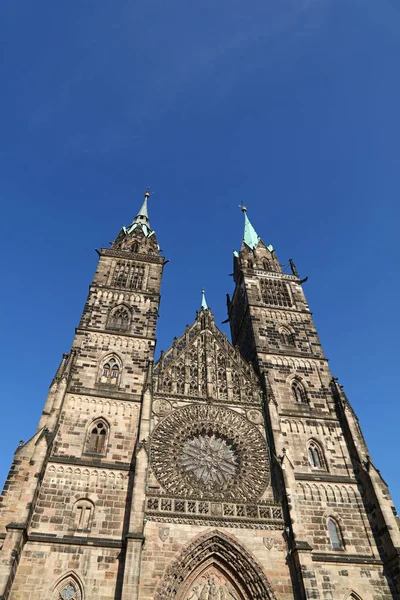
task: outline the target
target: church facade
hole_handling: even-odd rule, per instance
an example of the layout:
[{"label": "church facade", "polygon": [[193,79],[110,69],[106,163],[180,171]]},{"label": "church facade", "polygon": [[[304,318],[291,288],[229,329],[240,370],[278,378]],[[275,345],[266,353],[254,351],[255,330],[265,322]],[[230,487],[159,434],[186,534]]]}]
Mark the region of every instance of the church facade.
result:
[{"label": "church facade", "polygon": [[1,499],[0,520],[0,598],[6,600],[50,599],[56,600],[390,600],[400,597],[400,524],[388,488],[371,460],[356,416],[338,381],[331,375],[293,260],[290,275],[283,272],[273,247],[262,242],[249,220],[244,206],[244,232],[241,250],[234,253],[234,292],[227,302],[232,344],[217,327],[204,295],[195,319],[154,362],[160,287],[165,262],[148,218],[146,192],[144,204],[130,227],[121,230],[111,247],[99,251],[99,261],[70,353],[64,355],[50,388],[37,431],[29,441],[17,448]]}]

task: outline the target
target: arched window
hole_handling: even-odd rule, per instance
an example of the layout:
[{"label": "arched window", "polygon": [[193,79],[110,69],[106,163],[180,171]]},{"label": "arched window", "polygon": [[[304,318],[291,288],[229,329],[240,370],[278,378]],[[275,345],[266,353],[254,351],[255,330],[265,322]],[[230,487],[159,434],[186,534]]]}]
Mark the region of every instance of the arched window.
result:
[{"label": "arched window", "polygon": [[139,246],[138,242],[134,242],[132,245],[132,252],[136,252],[135,253],[139,252]]},{"label": "arched window", "polygon": [[75,600],[79,597],[78,594],[79,593],[77,588],[74,584],[70,582],[65,587],[61,589],[60,594],[60,599],[63,600]]},{"label": "arched window", "polygon": [[247,268],[248,268],[252,269],[253,267],[253,261],[249,259],[248,261],[247,259]]},{"label": "arched window", "polygon": [[308,445],[308,456],[310,464],[313,468],[321,469],[325,468],[322,451],[314,441],[310,441]]},{"label": "arched window", "polygon": [[163,384],[163,389],[167,392],[171,392],[172,390],[172,382],[170,378],[168,377],[164,379]]},{"label": "arched window", "polygon": [[295,346],[294,341],[293,334],[287,329],[282,327],[279,332],[281,344],[287,346]]},{"label": "arched window", "polygon": [[218,376],[218,398],[223,399],[227,398],[227,384],[226,373],[225,369],[221,367],[221,368],[218,369],[217,378]]},{"label": "arched window", "polygon": [[130,322],[130,312],[126,307],[122,306],[115,308],[111,313],[108,322],[107,328],[112,330],[125,331],[129,328]]},{"label": "arched window", "polygon": [[307,399],[305,391],[302,385],[299,381],[295,380],[292,384],[292,393],[295,401],[299,403],[307,403]]},{"label": "arched window", "polygon": [[76,502],[74,507],[75,513],[75,528],[79,531],[90,531],[92,523],[93,518],[94,508],[93,503],[86,499],[81,499]]},{"label": "arched window", "polygon": [[106,450],[106,446],[108,435],[108,427],[104,420],[99,420],[94,422],[90,427],[86,450],[91,453],[104,454]]},{"label": "arched window", "polygon": [[82,588],[74,574],[72,574],[62,578],[62,579],[55,588],[52,596],[52,600],[82,600]]},{"label": "arched window", "polygon": [[103,366],[102,373],[100,379],[101,382],[113,385],[118,385],[119,381],[120,373],[120,368],[115,358],[111,357]]},{"label": "arched window", "polygon": [[339,527],[335,520],[331,518],[329,518],[327,526],[328,526],[328,531],[331,544],[333,550],[342,550],[344,549],[341,535]]},{"label": "arched window", "polygon": [[132,270],[131,286],[130,284],[131,289],[143,289],[145,273],[145,270],[144,266],[135,265]]},{"label": "arched window", "polygon": [[264,270],[268,271],[271,270],[271,264],[269,260],[265,258],[264,260],[263,258],[263,266]]}]

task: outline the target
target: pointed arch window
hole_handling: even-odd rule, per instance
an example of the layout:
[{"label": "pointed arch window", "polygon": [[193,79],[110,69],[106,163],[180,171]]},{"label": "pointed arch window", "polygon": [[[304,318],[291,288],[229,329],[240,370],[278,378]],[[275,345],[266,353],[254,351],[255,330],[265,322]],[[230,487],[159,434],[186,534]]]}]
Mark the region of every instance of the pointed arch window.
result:
[{"label": "pointed arch window", "polygon": [[329,518],[327,523],[329,538],[330,538],[331,546],[333,550],[343,550],[344,547],[340,530],[339,526],[333,518]]},{"label": "pointed arch window", "polygon": [[176,375],[177,393],[180,394],[184,394],[185,392],[185,366],[183,363],[179,363],[176,368]]},{"label": "pointed arch window", "polygon": [[82,589],[77,579],[73,574],[62,579],[55,589],[52,596],[52,600],[82,600]]},{"label": "pointed arch window", "polygon": [[249,259],[248,261],[247,259],[247,268],[252,269],[253,269],[253,261]]},{"label": "pointed arch window", "polygon": [[112,330],[125,331],[129,329],[130,321],[130,314],[129,310],[125,307],[116,307],[111,313],[109,319],[107,328]]},{"label": "pointed arch window", "polygon": [[118,385],[120,376],[120,367],[117,361],[113,356],[104,363],[100,380],[103,383],[114,385]]},{"label": "pointed arch window", "polygon": [[292,383],[291,390],[292,388],[292,394],[295,401],[299,403],[307,404],[307,397],[304,388],[300,382],[296,380]]},{"label": "pointed arch window", "polygon": [[220,367],[218,370],[218,397],[221,399],[226,399],[227,397],[227,386],[226,371],[225,369]]},{"label": "pointed arch window", "polygon": [[94,508],[93,503],[86,499],[81,499],[76,502],[74,507],[75,511],[75,526],[76,530],[81,531],[90,531],[92,523],[93,518]]},{"label": "pointed arch window", "polygon": [[265,258],[264,260],[263,258],[263,266],[264,270],[268,271],[271,270],[271,264],[269,260]]},{"label": "pointed arch window", "polygon": [[132,270],[131,286],[131,289],[143,289],[144,282],[145,270],[144,266],[135,265]]},{"label": "pointed arch window", "polygon": [[165,378],[163,382],[163,387],[166,392],[172,392],[172,382],[170,378]]},{"label": "pointed arch window", "polygon": [[78,596],[78,590],[76,586],[72,583],[68,583],[65,587],[61,589],[60,594],[60,596],[59,596],[61,600],[76,600],[81,596]]},{"label": "pointed arch window", "polygon": [[93,423],[90,427],[86,451],[92,453],[101,454],[105,454],[109,430],[108,426],[104,420],[98,420]]},{"label": "pointed arch window", "polygon": [[139,246],[138,242],[134,242],[132,245],[132,252],[136,253],[139,252]]},{"label": "pointed arch window", "polygon": [[308,445],[308,458],[311,466],[316,469],[324,469],[325,465],[322,452],[318,445],[314,441],[310,441]]},{"label": "pointed arch window", "polygon": [[280,340],[282,345],[287,346],[291,346],[293,347],[295,345],[294,340],[293,334],[287,329],[283,327],[279,330]]},{"label": "pointed arch window", "polygon": [[118,262],[115,268],[113,280],[113,285],[116,287],[122,288],[126,287],[129,271],[128,265],[123,262]]}]

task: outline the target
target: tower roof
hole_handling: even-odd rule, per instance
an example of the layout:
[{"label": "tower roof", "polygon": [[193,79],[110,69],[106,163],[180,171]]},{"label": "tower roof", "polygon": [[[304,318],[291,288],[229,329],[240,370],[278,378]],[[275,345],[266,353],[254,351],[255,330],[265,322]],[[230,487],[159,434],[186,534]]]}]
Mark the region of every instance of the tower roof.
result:
[{"label": "tower roof", "polygon": [[[247,208],[242,203],[241,209],[244,214],[244,228],[243,241],[252,251],[256,248],[261,240],[260,236],[258,235],[250,221],[247,215]],[[267,248],[271,253],[274,249],[272,245],[268,245]],[[238,254],[235,250],[234,255],[238,257]]]},{"label": "tower roof", "polygon": [[202,289],[202,295],[201,308],[205,310],[209,308],[208,307],[205,295],[205,291],[206,290]]},{"label": "tower roof", "polygon": [[149,237],[155,233],[151,230],[150,223],[148,215],[148,209],[147,202],[150,195],[149,189],[147,189],[144,195],[144,200],[142,205],[137,215],[130,226],[126,228],[124,227],[123,229],[126,234],[132,233],[136,228],[140,227],[145,237]]},{"label": "tower roof", "polygon": [[260,241],[260,238],[248,218],[247,213],[247,208],[242,205],[242,211],[244,214],[244,229],[243,240],[250,249],[255,249]]}]

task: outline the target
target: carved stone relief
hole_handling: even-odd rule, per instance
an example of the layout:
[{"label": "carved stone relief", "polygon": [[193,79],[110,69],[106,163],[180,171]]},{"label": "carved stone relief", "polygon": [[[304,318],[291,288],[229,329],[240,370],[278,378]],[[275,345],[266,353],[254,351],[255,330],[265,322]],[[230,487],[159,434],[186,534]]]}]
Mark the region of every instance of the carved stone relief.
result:
[{"label": "carved stone relief", "polygon": [[263,424],[264,420],[262,413],[258,410],[254,409],[248,410],[246,415],[250,422],[254,423],[255,424]]},{"label": "carved stone relief", "polygon": [[158,399],[154,400],[152,409],[154,414],[158,416],[163,416],[167,414],[171,411],[171,404],[165,399]]},{"label": "carved stone relief", "polygon": [[239,600],[240,597],[226,577],[219,573],[214,568],[207,573],[201,576],[195,583],[187,594],[185,600]]},{"label": "carved stone relief", "polygon": [[219,531],[215,531],[206,534],[193,540],[169,566],[155,596],[155,600],[252,600],[256,598],[260,600],[276,600],[275,594],[260,565],[249,552],[244,549],[236,540]]}]

